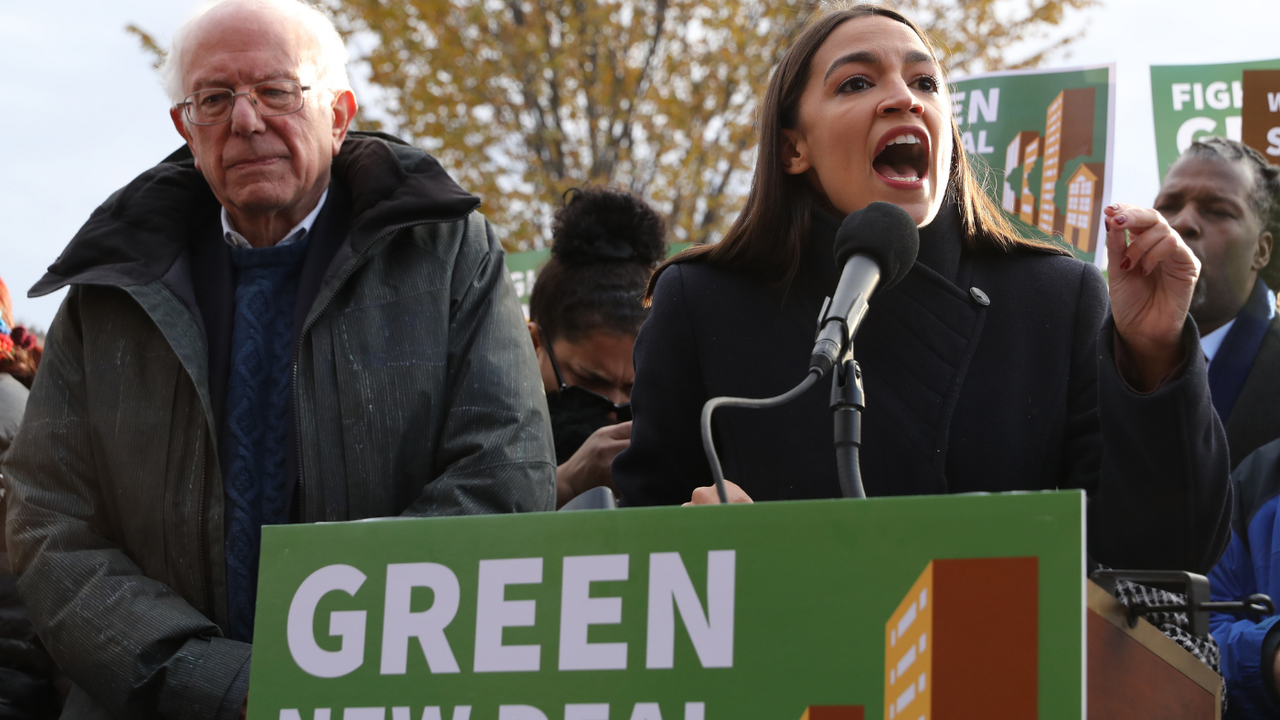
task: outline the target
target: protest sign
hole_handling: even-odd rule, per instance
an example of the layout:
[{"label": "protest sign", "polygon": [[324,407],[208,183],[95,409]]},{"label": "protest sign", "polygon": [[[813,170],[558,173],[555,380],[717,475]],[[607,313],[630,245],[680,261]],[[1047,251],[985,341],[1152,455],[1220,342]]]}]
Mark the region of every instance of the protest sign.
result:
[{"label": "protest sign", "polygon": [[249,704],[249,720],[666,720],[917,718],[956,714],[979,717],[1079,719],[1083,711],[1084,580],[1083,493],[1062,492],[809,501],[698,508],[675,507],[273,526],[264,529]]},{"label": "protest sign", "polygon": [[962,131],[964,148],[980,173],[985,173],[987,190],[1018,232],[1027,237],[1053,240],[1070,248],[1077,257],[1093,263],[1106,253],[1096,253],[1102,238],[1101,208],[1110,201],[1114,120],[1114,65],[1104,65],[1072,69],[1004,72],[962,78],[952,83],[952,111]]},{"label": "protest sign", "polygon": [[1280,164],[1280,69],[1274,70],[1245,70],[1242,74],[1242,128],[1241,139],[1243,143],[1258,150],[1273,164]]},{"label": "protest sign", "polygon": [[[1273,111],[1268,108],[1268,91],[1276,103],[1280,103],[1280,89],[1274,79],[1277,74],[1260,74],[1253,78],[1259,87],[1246,104],[1245,71],[1280,71],[1280,59],[1253,62],[1200,65],[1151,66],[1152,97],[1158,168],[1161,181],[1173,163],[1198,136],[1215,135],[1244,142],[1264,152],[1273,145],[1267,133],[1280,125],[1280,104]],[[1244,136],[1244,113],[1247,109],[1251,114],[1270,114],[1272,122],[1262,119],[1254,120],[1261,132],[1253,131],[1247,141]],[[1268,155],[1275,162],[1280,160],[1280,130],[1276,130],[1274,146],[1277,154]]]}]

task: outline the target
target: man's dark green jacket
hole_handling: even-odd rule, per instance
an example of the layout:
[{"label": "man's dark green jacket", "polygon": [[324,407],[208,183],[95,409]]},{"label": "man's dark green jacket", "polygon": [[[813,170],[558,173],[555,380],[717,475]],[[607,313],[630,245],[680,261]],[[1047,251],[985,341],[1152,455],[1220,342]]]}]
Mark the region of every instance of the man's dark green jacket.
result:
[{"label": "man's dark green jacket", "polygon": [[[226,639],[224,502],[205,327],[192,291],[192,278],[202,272],[190,245],[217,217],[218,203],[187,153],[177,153],[109,198],[94,214],[32,293],[71,287],[50,331],[23,425],[2,468],[10,493],[7,536],[20,591],[41,638],[75,685],[64,718],[236,718],[247,691],[250,645]],[[299,522],[341,521],[395,515],[427,516],[553,510],[555,471],[545,398],[527,330],[495,235],[476,209],[480,202],[457,186],[430,155],[383,136],[352,134],[334,161],[332,187],[344,189],[349,228],[320,277],[316,298],[299,329],[293,379],[298,483],[292,513]]]}]

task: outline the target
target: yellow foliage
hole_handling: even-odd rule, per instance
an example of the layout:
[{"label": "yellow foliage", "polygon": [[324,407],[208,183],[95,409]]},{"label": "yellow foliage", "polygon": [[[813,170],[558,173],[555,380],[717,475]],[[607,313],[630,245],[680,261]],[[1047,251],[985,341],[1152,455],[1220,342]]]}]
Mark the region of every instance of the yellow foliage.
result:
[{"label": "yellow foliage", "polygon": [[679,241],[716,238],[744,193],[752,165],[755,102],[772,66],[813,9],[811,0],[707,2],[688,0],[570,0],[345,0],[326,3],[344,29],[371,37],[366,60],[374,84],[389,91],[384,110],[400,133],[432,151],[464,187],[483,196],[486,213],[500,229],[510,250],[541,246],[553,210],[566,190],[587,183],[616,185],[640,193],[664,211]]},{"label": "yellow foliage", "polygon": [[[589,183],[622,187],[645,197],[665,214],[676,241],[710,242],[722,236],[745,198],[754,162],[755,114],[771,70],[803,25],[824,6],[813,0],[318,0],[348,37],[356,63],[365,63],[378,96],[360,98],[392,123],[394,133],[431,151],[465,189],[478,194],[509,251],[543,247],[552,214],[567,189]],[[1066,10],[1091,6],[1096,0],[902,0],[892,4],[930,31],[953,72],[1034,65],[1075,38],[1064,38],[1018,62],[1007,62],[1005,52],[1035,42],[1060,23]],[[158,59],[163,52],[146,33],[129,27]],[[357,124],[366,129],[380,127],[363,113]]]}]

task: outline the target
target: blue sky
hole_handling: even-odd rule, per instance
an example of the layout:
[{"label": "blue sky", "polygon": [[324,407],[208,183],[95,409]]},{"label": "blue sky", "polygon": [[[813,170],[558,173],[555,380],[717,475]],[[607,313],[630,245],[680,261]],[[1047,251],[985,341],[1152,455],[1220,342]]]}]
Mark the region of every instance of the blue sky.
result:
[{"label": "blue sky", "polygon": [[[135,22],[165,41],[197,3],[188,0],[64,0],[57,3],[0,1],[0,94],[9,104],[2,123],[4,140],[0,183],[0,274],[11,289],[17,319],[47,329],[62,297],[27,300],[25,291],[42,275],[93,209],[115,190],[182,144],[167,116],[168,104],[147,56],[123,27]],[[1245,61],[1280,57],[1275,33],[1280,17],[1275,0],[1220,0],[1210,5],[1189,0],[1105,0],[1102,6],[1069,21],[1074,24],[1088,22],[1087,34],[1066,57],[1058,58],[1051,65],[1064,66],[1116,62],[1118,84],[1114,189],[1111,197],[1117,202],[1150,203],[1157,189],[1148,65]]]}]

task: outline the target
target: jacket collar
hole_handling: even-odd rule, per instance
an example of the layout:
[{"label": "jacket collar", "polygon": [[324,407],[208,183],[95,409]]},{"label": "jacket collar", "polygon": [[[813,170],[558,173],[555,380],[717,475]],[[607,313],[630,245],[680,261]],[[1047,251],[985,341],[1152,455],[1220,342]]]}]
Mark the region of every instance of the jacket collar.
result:
[{"label": "jacket collar", "polygon": [[1269,328],[1271,321],[1271,309],[1268,288],[1259,276],[1248,300],[1235,319],[1208,368],[1208,379],[1212,402],[1224,424],[1229,420]]},{"label": "jacket collar", "polygon": [[[30,297],[45,295],[71,284],[126,286],[143,285],[161,278],[177,260],[198,228],[194,226],[216,216],[218,203],[202,174],[196,169],[189,148],[183,147],[112,195],[92,215],[41,280],[30,290]],[[431,155],[383,133],[351,132],[334,162],[332,173],[352,194],[352,229],[348,240],[354,253],[363,252],[381,234],[400,226],[460,219],[479,207],[480,200],[457,185]]]},{"label": "jacket collar", "polygon": [[[914,263],[928,268],[951,284],[956,282],[961,260],[963,246],[958,207],[949,193],[936,217],[930,224],[919,229],[919,252]],[[810,243],[805,247],[800,273],[815,272],[826,281],[822,284],[833,286],[838,280],[843,269],[836,266],[834,255],[834,240],[844,219],[819,208],[814,210],[811,218]]]}]

